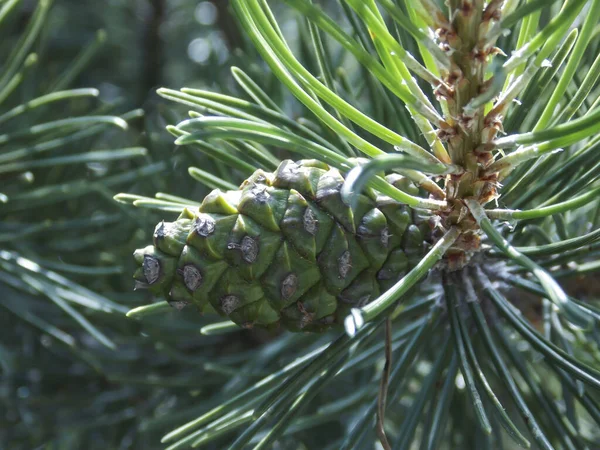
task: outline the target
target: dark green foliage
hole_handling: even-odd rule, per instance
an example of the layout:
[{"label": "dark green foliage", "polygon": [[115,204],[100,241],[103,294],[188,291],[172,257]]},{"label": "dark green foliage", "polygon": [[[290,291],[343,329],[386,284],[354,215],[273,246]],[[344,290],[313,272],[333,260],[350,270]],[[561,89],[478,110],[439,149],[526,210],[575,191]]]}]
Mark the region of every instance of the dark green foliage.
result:
[{"label": "dark green foliage", "polygon": [[[0,389],[0,447],[10,449],[162,449],[189,448],[378,449],[382,427],[394,449],[511,449],[517,447],[596,450],[600,437],[600,346],[597,274],[600,267],[598,181],[598,50],[600,43],[597,0],[470,2],[475,6],[502,7],[501,21],[487,28],[507,56],[496,55],[484,74],[494,81],[482,87],[484,100],[503,114],[486,129],[491,142],[477,149],[477,167],[517,167],[496,183],[479,179],[475,193],[502,195],[484,207],[479,235],[453,234],[420,218],[422,211],[447,207],[447,182],[461,176],[443,155],[446,147],[460,154],[452,129],[439,130],[446,112],[438,100],[448,93],[408,58],[408,53],[428,69],[437,65],[435,45],[456,44],[437,21],[447,13],[461,21],[466,11],[457,0],[214,1],[218,15],[212,23],[196,19],[196,0],[77,1],[0,0]],[[280,294],[293,257],[313,262],[335,232],[334,251],[361,250],[365,268],[346,289],[330,280],[337,298],[321,286],[303,293],[304,309],[324,316],[341,302],[356,303],[367,295],[379,297],[365,307],[351,310],[345,321],[348,332],[298,333],[245,330],[207,310],[203,316],[189,306],[181,312],[146,291],[132,291],[133,249],[149,244],[155,223],[175,221],[184,225],[170,242],[156,241],[162,256],[185,274],[169,291],[186,300],[200,279],[194,266],[210,267],[205,280],[216,280],[231,266],[247,264],[239,251],[228,257],[229,235],[241,247],[246,231],[274,241],[271,259],[279,268],[267,289]],[[319,187],[304,179],[300,188],[285,184],[268,187],[287,197],[287,208],[258,204],[250,191],[242,208],[249,220],[238,221],[239,202],[209,192],[235,190],[258,169],[272,174],[284,160],[317,159],[316,167],[334,167],[345,175],[341,198],[352,206],[357,185],[382,194],[353,209],[314,210],[315,220],[329,230],[325,235],[294,234],[308,202]],[[208,194],[214,209],[204,213],[218,224],[213,239],[190,237],[188,227]],[[229,316],[240,324],[264,314],[258,301]],[[466,268],[449,275],[446,269],[477,243],[482,244]],[[401,237],[389,232],[389,254],[378,251],[383,228],[410,224]],[[248,269],[222,284],[220,298],[254,272]],[[465,203],[449,217],[479,227]],[[44,105],[27,102],[57,91],[70,92]],[[285,310],[294,324],[302,323],[304,315],[295,304]],[[389,375],[386,407],[380,407],[382,379]],[[456,258],[440,262],[439,242]],[[359,8],[377,5],[384,21]],[[514,50],[532,40],[526,58]],[[327,180],[337,193],[340,177]],[[187,85],[182,91],[154,88]],[[212,228],[207,221],[198,231],[205,234]],[[442,14],[423,13],[419,4]],[[402,280],[393,275],[412,268]],[[359,248],[347,244],[356,235]]]}]

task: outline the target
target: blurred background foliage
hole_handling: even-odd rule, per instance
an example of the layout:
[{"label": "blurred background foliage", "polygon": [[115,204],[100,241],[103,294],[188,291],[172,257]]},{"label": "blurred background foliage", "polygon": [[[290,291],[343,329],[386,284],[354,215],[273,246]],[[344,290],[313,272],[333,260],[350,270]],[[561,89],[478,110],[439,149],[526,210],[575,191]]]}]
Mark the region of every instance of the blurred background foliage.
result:
[{"label": "blurred background foliage", "polygon": [[[296,358],[329,343],[336,334],[313,336],[286,334],[278,337],[257,331],[201,329],[216,319],[165,309],[138,322],[124,317],[129,309],[152,301],[147,293],[133,292],[131,251],[148,243],[155,223],[177,215],[149,209],[134,210],[112,200],[117,191],[149,196],[161,191],[165,200],[176,201],[176,195],[200,201],[209,190],[187,173],[190,165],[239,183],[244,176],[188,147],[176,148],[165,126],[186,118],[188,109],[163,100],[156,93],[157,87],[191,87],[244,95],[231,76],[230,66],[241,66],[292,118],[302,117],[307,111],[292,102],[239,30],[225,0],[55,0],[27,54],[36,54],[36,64],[22,60],[23,81],[0,102],[0,115],[52,91],[97,87],[99,95],[78,96],[57,104],[44,105],[0,125],[0,134],[12,137],[0,143],[0,165],[24,163],[0,172],[0,218],[0,449],[159,449],[162,435],[226,401],[271,373],[282,376]],[[278,443],[281,449],[323,448],[323,442],[339,443],[340,436],[349,435],[365,405],[375,397],[384,344],[370,341],[351,369],[322,393]],[[0,24],[0,77],[10,61],[9,56],[34,19],[43,0],[2,0],[0,7],[16,4]],[[127,121],[128,129],[102,124],[60,128],[40,135],[12,136],[13,132],[63,118],[93,115],[119,117]],[[431,366],[438,341],[404,381],[411,392],[389,412],[392,421],[406,414]],[[273,2],[279,21],[291,42],[301,31],[296,18]],[[82,159],[86,151],[128,149],[120,159]],[[387,124],[396,120],[385,106],[373,105],[372,115]],[[449,448],[470,448],[478,442],[475,430],[473,436],[457,437]],[[206,448],[222,449],[227,441],[217,431]],[[50,160],[38,168],[29,162],[59,157],[76,158],[71,164]],[[587,227],[596,212],[586,210],[578,226]],[[394,337],[395,347],[407,341],[401,329]],[[309,68],[317,63],[304,53],[303,61]],[[4,156],[25,149],[25,153],[12,159]],[[547,23],[550,12],[544,9],[541,23]],[[452,421],[461,421],[463,412],[457,410]],[[600,40],[594,39],[596,54]],[[339,8],[331,11],[341,17]],[[514,34],[501,39],[516,39]]]}]

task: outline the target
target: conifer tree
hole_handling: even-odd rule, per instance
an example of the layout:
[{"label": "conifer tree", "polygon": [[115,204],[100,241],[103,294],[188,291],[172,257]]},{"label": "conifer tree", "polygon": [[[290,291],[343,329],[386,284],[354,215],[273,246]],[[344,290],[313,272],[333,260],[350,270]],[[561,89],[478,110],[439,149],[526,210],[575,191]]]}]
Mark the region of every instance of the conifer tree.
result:
[{"label": "conifer tree", "polygon": [[[600,118],[600,0],[470,0],[230,0],[230,17],[239,24],[230,82],[210,82],[214,88],[159,88],[168,125],[162,138],[155,128],[140,135],[142,110],[122,111],[118,105],[98,100],[99,90],[73,87],[105,39],[103,32],[55,77],[46,76],[51,57],[44,52],[50,0],[39,0],[20,37],[3,40],[0,74],[0,302],[3,307],[0,358],[3,398],[0,445],[9,448],[412,449],[596,449],[600,441],[599,262],[600,182],[598,177]],[[0,0],[0,27],[8,26],[23,6],[19,0]],[[171,133],[178,150],[171,154],[166,133]],[[139,88],[124,103],[139,101]]]}]

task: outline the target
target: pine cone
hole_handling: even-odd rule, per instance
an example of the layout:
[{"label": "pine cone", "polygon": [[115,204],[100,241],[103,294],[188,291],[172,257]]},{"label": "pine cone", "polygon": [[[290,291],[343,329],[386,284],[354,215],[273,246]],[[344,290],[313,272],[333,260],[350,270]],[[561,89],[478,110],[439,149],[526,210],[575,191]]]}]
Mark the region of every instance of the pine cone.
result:
[{"label": "pine cone", "polygon": [[[342,321],[351,308],[364,306],[390,287],[418,262],[423,253],[423,233],[415,224],[409,210],[389,198],[367,191],[365,195],[359,195],[355,208],[343,204],[340,193],[344,178],[338,170],[316,160],[286,161],[281,163],[274,174],[258,170],[235,191],[214,190],[205,198],[197,213],[186,209],[174,223],[158,223],[154,233],[154,245],[136,251],[134,255],[139,267],[134,276],[138,287],[148,288],[179,308],[192,302],[203,312],[213,310],[244,327],[258,326],[273,327],[281,323],[285,328],[296,331],[320,331]],[[419,190],[406,179],[398,175],[389,175],[388,180],[401,189],[414,194]]]}]

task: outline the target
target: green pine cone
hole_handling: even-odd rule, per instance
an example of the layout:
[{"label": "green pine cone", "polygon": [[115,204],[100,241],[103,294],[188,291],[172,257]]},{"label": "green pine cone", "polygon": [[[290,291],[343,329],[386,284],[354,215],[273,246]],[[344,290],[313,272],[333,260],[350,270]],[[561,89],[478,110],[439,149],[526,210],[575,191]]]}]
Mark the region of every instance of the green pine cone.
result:
[{"label": "green pine cone", "polygon": [[[274,174],[258,170],[235,191],[213,191],[204,200],[198,211],[185,210],[175,222],[158,224],[154,233],[154,244],[136,251],[134,255],[139,267],[134,276],[137,288],[147,288],[179,308],[193,303],[203,312],[213,310],[244,327],[261,326],[270,328],[280,324],[293,331],[320,331],[342,321],[351,308],[364,306],[390,287],[418,262],[424,250],[422,230],[414,224],[411,212],[401,204],[368,191],[361,195],[352,209],[343,202],[339,193],[345,178],[338,170],[316,160],[286,161],[281,163]],[[413,195],[419,190],[406,179],[398,175],[389,175],[388,181]]]}]

